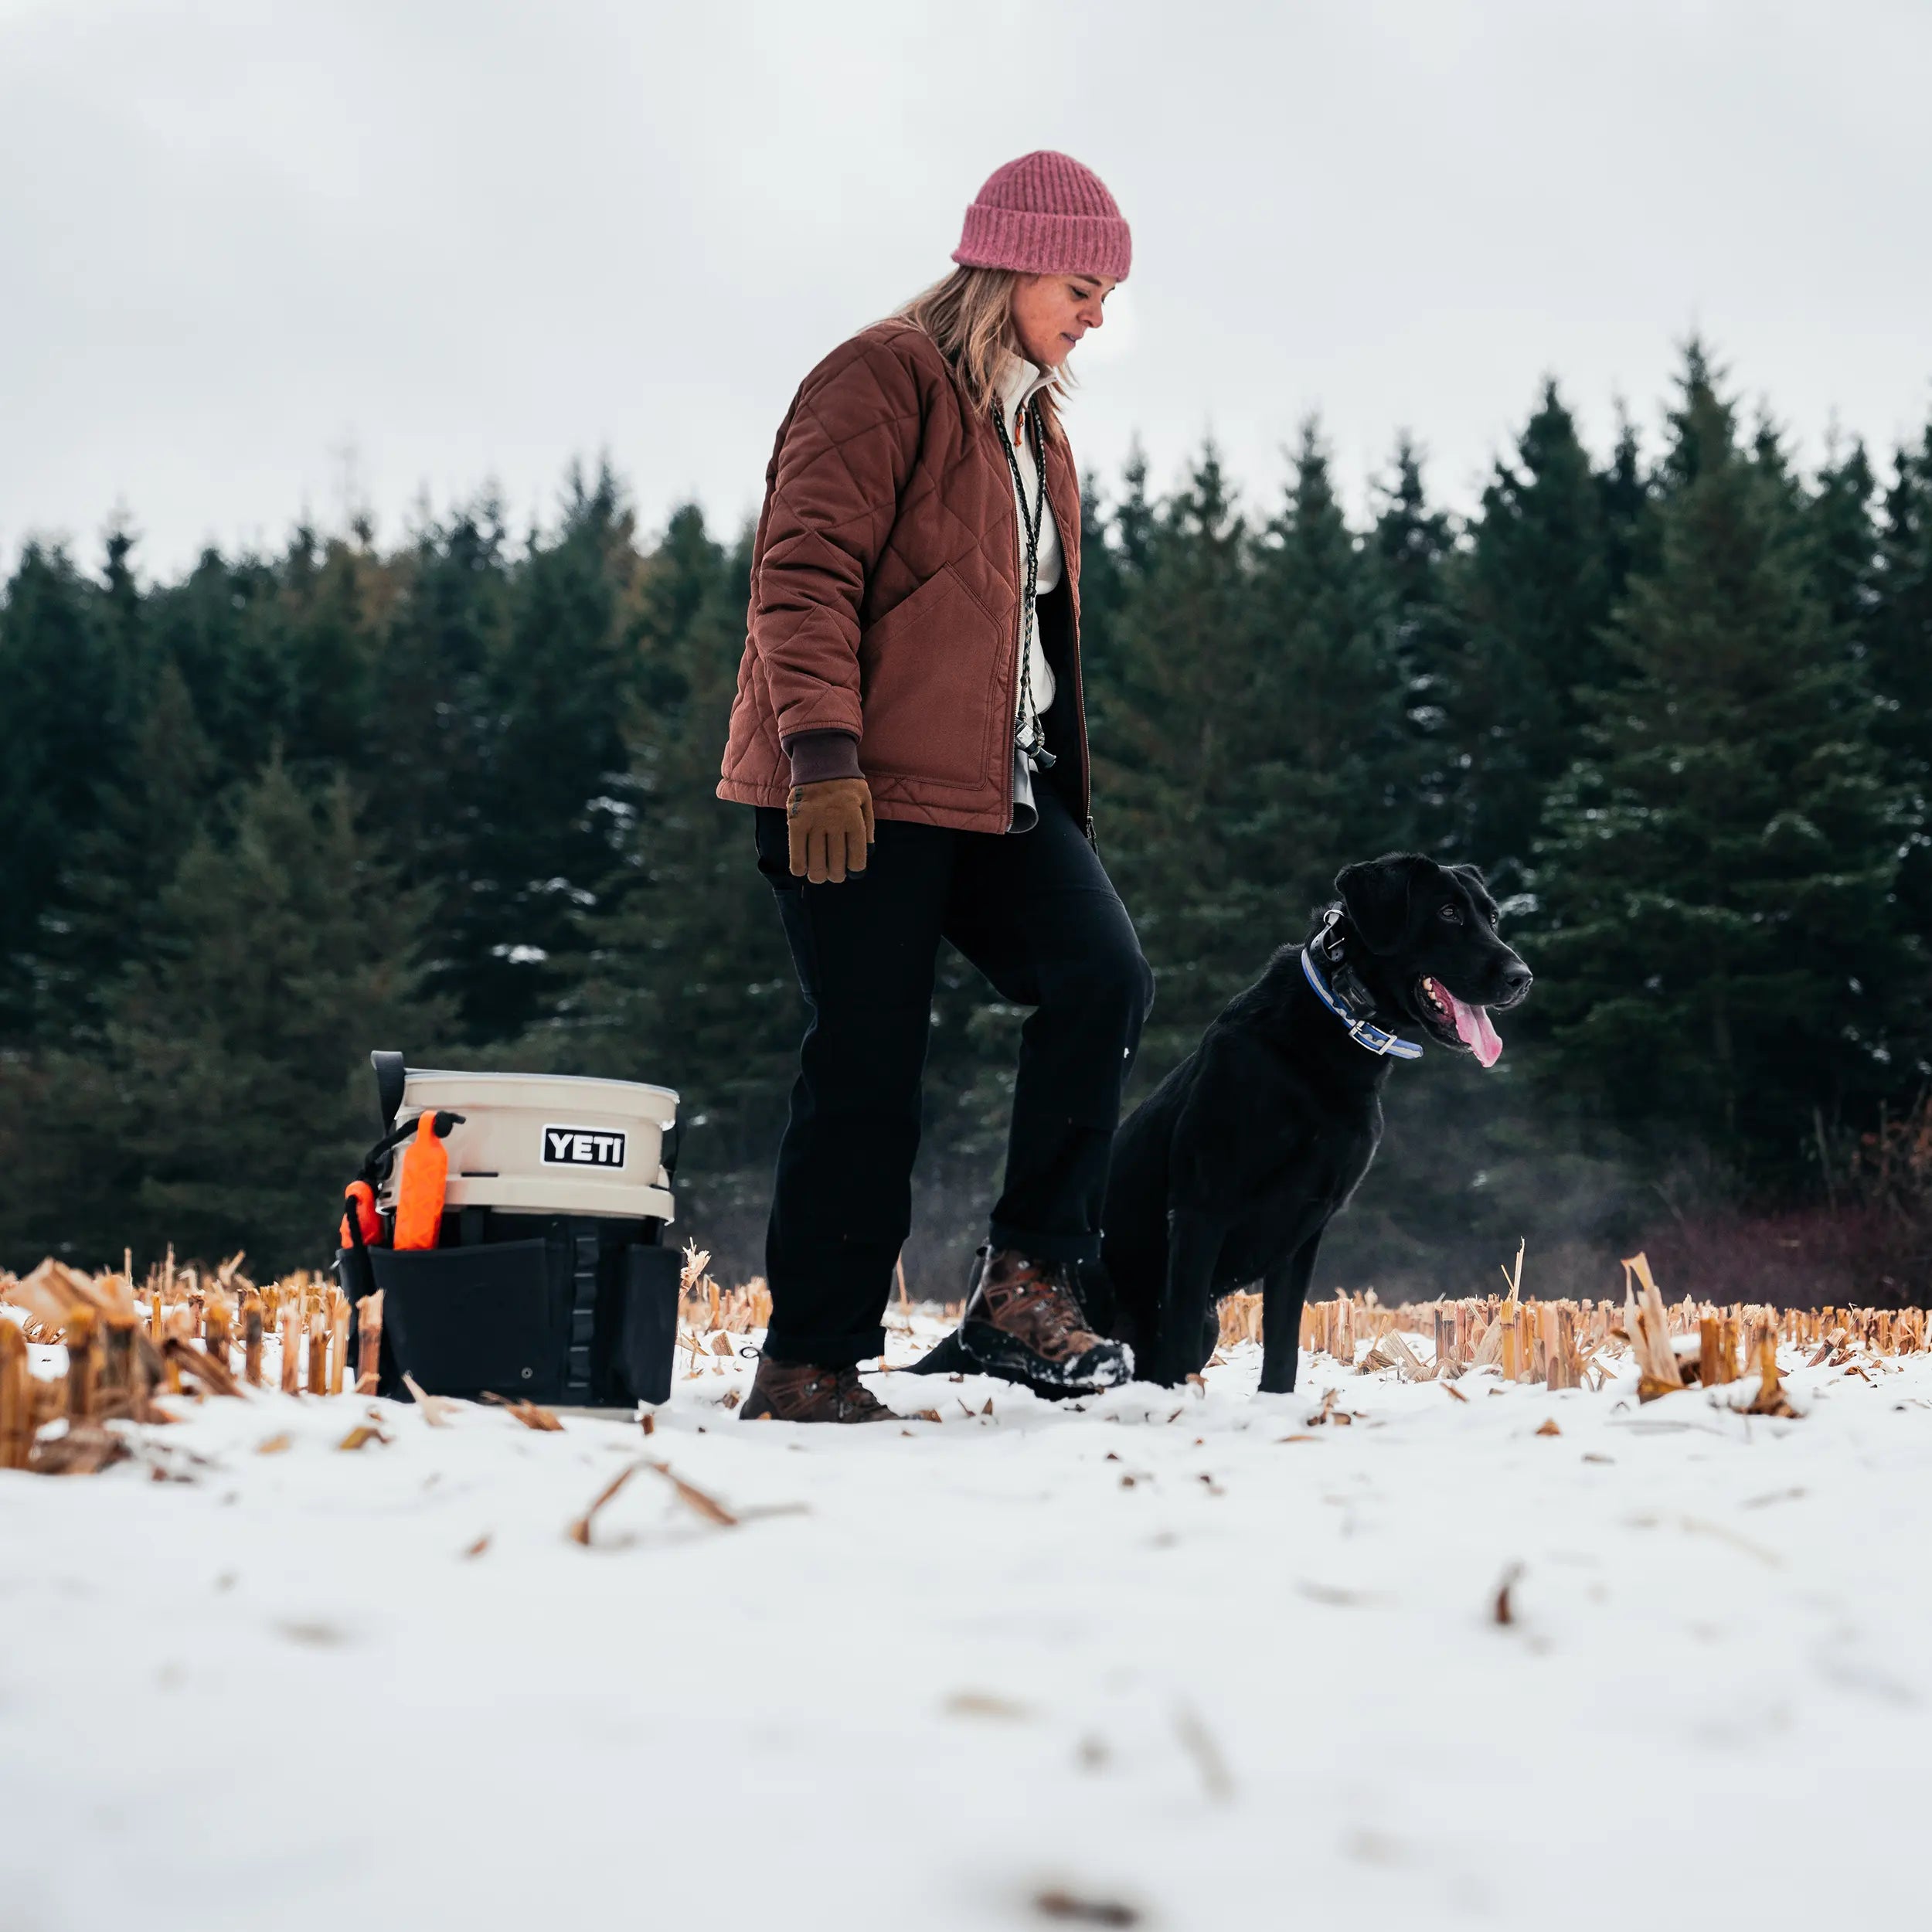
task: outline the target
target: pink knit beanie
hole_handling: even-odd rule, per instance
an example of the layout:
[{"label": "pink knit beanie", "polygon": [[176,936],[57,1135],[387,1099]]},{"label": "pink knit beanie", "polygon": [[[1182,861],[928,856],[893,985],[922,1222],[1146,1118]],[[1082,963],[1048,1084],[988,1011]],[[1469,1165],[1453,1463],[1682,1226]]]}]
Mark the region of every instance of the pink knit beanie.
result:
[{"label": "pink knit beanie", "polygon": [[966,213],[961,241],[951,258],[962,266],[991,267],[1036,274],[1086,274],[1124,280],[1131,260],[1131,231],[1111,195],[1096,174],[1067,155],[1052,151],[1036,151],[1004,165],[990,176]]}]

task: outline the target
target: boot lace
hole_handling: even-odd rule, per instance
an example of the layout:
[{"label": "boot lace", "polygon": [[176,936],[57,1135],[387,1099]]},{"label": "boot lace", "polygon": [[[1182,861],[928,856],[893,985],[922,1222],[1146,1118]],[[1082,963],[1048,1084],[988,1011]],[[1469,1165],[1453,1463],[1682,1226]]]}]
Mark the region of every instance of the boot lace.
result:
[{"label": "boot lace", "polygon": [[1072,1288],[1056,1267],[1036,1264],[1036,1272],[1013,1277],[986,1292],[988,1311],[998,1325],[1017,1330],[1036,1326],[1046,1335],[1077,1347],[1089,1345],[1097,1338],[1087,1330],[1084,1313]]}]

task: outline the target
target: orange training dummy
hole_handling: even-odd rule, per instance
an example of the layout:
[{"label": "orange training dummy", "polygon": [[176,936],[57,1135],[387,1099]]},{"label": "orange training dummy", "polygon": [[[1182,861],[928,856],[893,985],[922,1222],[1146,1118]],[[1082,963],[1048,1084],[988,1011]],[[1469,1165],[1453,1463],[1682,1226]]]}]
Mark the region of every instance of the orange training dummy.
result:
[{"label": "orange training dummy", "polygon": [[338,1246],[345,1250],[355,1244],[350,1216],[354,1215],[356,1230],[361,1233],[361,1244],[366,1247],[377,1243],[381,1234],[381,1221],[376,1206],[374,1189],[368,1182],[359,1179],[349,1184],[344,1192],[351,1209],[342,1218]]},{"label": "orange training dummy", "polygon": [[397,1250],[430,1250],[437,1246],[447,1185],[447,1154],[437,1131],[439,1117],[433,1109],[418,1117],[416,1134],[404,1151],[396,1202],[393,1246]]}]

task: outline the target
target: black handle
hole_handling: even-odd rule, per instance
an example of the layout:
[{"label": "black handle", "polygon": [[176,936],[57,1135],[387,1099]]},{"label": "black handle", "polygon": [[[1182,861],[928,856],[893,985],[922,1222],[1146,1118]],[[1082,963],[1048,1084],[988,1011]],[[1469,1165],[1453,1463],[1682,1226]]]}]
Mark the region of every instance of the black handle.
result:
[{"label": "black handle", "polygon": [[376,1081],[379,1114],[385,1133],[393,1128],[403,1098],[406,1080],[405,1056],[400,1052],[378,1049],[371,1052],[369,1057]]}]

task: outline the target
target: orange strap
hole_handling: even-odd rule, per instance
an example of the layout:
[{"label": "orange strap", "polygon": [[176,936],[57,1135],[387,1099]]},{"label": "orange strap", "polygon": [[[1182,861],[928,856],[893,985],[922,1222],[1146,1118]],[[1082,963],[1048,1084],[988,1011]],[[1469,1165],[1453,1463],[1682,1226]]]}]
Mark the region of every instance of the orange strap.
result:
[{"label": "orange strap", "polygon": [[436,1114],[432,1109],[418,1117],[417,1134],[403,1152],[396,1205],[393,1247],[398,1250],[432,1250],[437,1246],[447,1187],[447,1155],[443,1140],[435,1133]]}]

